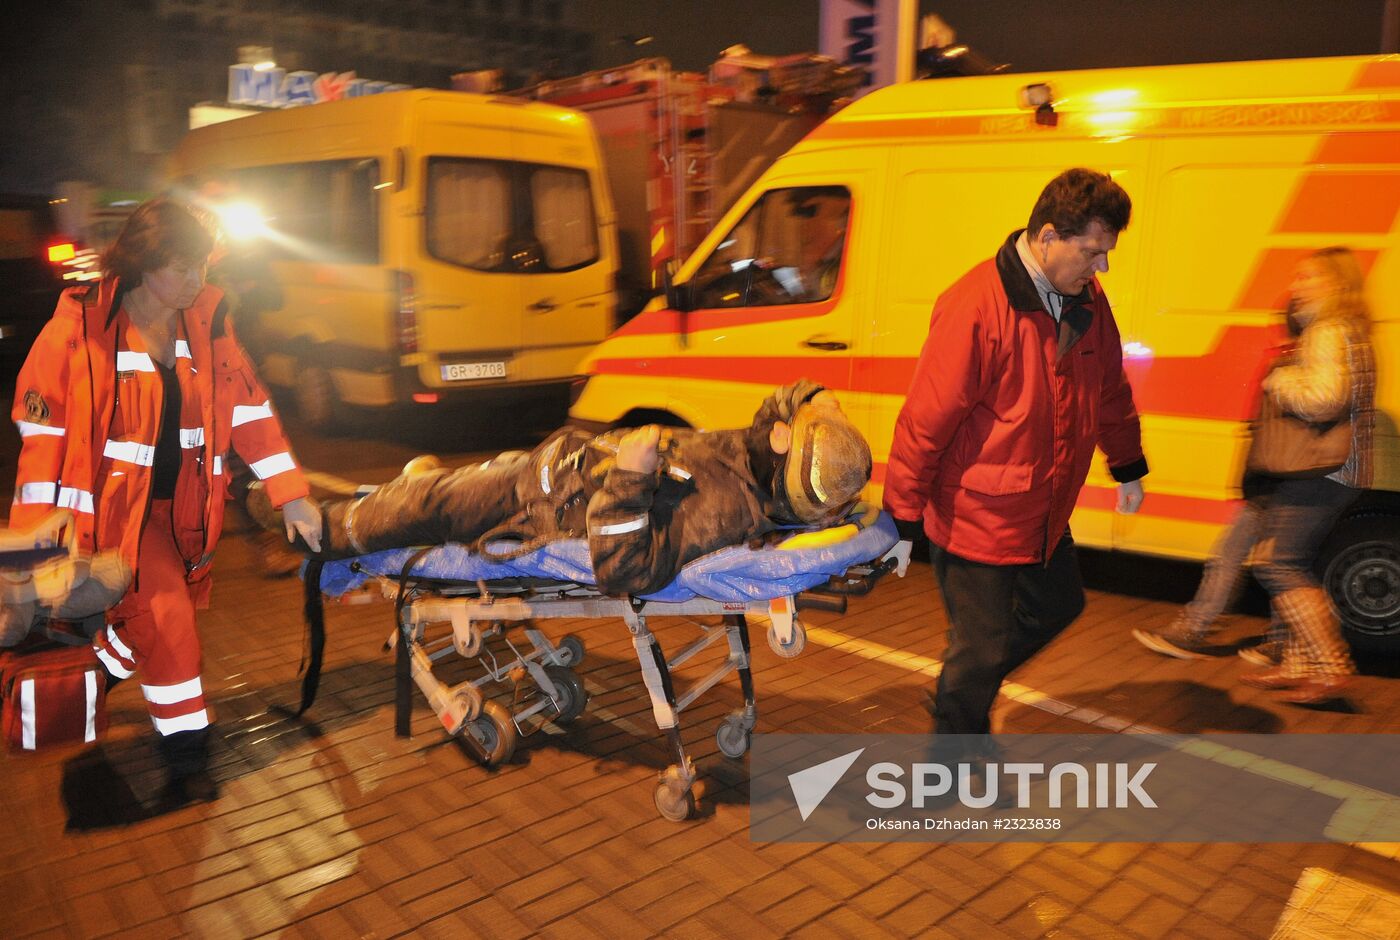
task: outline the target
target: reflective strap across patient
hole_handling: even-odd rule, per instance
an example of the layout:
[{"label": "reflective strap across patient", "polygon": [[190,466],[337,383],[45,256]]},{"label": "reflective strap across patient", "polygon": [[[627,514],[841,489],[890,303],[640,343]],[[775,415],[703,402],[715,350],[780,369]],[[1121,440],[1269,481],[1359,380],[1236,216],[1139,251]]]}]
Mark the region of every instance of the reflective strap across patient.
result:
[{"label": "reflective strap across patient", "polygon": [[648,515],[644,514],[632,519],[621,522],[596,526],[592,530],[595,535],[616,535],[636,531],[647,526],[649,519]]}]

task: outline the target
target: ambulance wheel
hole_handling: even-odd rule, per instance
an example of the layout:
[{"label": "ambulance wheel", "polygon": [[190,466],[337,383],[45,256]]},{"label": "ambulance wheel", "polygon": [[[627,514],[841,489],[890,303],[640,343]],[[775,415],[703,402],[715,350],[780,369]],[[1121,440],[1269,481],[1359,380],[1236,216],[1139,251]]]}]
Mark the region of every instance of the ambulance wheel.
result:
[{"label": "ambulance wheel", "polygon": [[328,370],[320,365],[301,360],[296,365],[296,374],[293,391],[297,413],[303,422],[315,430],[325,432],[337,431],[342,424],[343,408],[337,396],[332,378]]},{"label": "ambulance wheel", "polygon": [[742,719],[736,716],[730,716],[720,723],[716,732],[716,739],[720,752],[731,759],[741,759],[749,749],[751,744],[751,733],[744,725]]},{"label": "ambulance wheel", "polygon": [[793,624],[792,637],[786,645],[780,640],[775,625],[770,624],[767,633],[767,640],[770,647],[779,657],[787,659],[795,658],[804,651],[806,643],[806,633],[805,628],[798,620],[794,619]]},{"label": "ambulance wheel", "polygon": [[571,667],[579,665],[584,657],[586,648],[582,640],[575,635],[570,634],[563,637],[557,645],[561,657],[559,665]]},{"label": "ambulance wheel", "polygon": [[465,730],[474,737],[486,752],[486,757],[483,763],[488,767],[498,766],[509,761],[514,752],[517,741],[517,733],[513,719],[506,708],[495,702],[488,702],[483,705],[481,717],[467,724]]},{"label": "ambulance wheel", "polygon": [[664,818],[673,822],[683,822],[693,817],[697,810],[696,799],[691,789],[664,781],[658,784],[654,792],[654,801],[659,814]]},{"label": "ambulance wheel", "polygon": [[572,723],[583,714],[588,702],[588,694],[581,678],[569,668],[560,666],[547,666],[544,670],[557,690],[558,712],[553,719],[556,724],[566,725]]}]

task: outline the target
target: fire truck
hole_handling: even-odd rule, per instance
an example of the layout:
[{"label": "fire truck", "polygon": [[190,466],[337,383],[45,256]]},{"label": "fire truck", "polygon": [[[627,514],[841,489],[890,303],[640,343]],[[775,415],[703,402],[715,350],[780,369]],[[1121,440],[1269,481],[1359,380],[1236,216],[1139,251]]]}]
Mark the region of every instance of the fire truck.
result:
[{"label": "fire truck", "polygon": [[673,70],[668,60],[656,58],[533,85],[515,94],[587,113],[599,138],[616,211],[620,259],[618,280],[619,318],[624,321],[639,310],[662,283],[661,273],[670,260],[682,261],[722,215],[777,158],[851,98],[863,80],[863,72],[815,55],[757,56],[740,46],[726,52],[706,74]]}]

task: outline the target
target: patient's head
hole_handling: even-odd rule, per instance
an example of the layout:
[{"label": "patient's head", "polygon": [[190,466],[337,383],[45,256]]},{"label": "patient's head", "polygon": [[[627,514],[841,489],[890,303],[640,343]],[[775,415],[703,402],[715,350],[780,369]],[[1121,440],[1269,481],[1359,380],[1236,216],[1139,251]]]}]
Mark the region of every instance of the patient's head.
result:
[{"label": "patient's head", "polygon": [[791,421],[777,420],[769,433],[769,442],[774,454],[783,455],[781,474],[775,474],[774,483],[798,520],[811,524],[830,524],[844,517],[854,505],[871,476],[872,460],[870,449],[862,434],[845,416],[834,394],[823,390],[798,407]]}]

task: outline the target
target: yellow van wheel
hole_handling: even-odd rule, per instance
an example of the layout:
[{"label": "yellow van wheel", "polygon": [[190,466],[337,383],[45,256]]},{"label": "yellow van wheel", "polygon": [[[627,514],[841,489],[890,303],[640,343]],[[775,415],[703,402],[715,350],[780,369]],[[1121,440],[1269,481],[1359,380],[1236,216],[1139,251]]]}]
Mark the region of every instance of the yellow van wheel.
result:
[{"label": "yellow van wheel", "polygon": [[321,366],[301,360],[296,366],[293,393],[298,415],[305,424],[319,432],[332,433],[342,428],[344,407],[337,396],[333,381],[328,370]]}]

